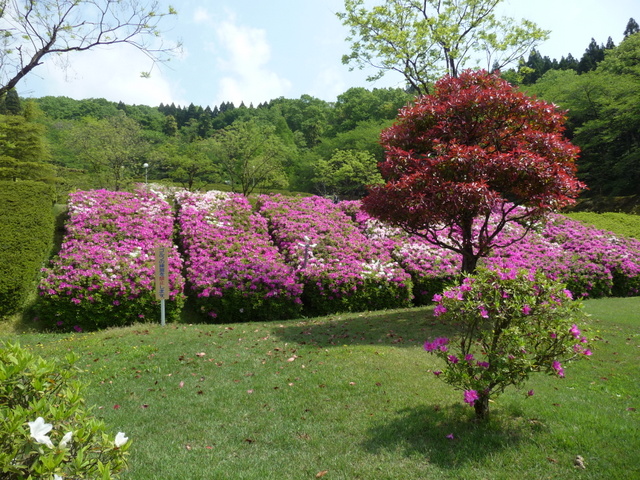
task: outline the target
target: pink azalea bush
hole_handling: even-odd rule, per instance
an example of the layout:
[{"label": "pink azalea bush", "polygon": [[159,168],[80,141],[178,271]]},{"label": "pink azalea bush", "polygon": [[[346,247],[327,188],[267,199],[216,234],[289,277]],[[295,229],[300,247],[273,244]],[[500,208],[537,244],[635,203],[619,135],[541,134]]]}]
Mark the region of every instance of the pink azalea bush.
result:
[{"label": "pink azalea bush", "polygon": [[179,205],[178,223],[180,228],[180,239],[185,255],[188,289],[194,296],[194,301],[202,313],[217,321],[273,320],[294,317],[300,313],[302,286],[297,280],[293,268],[285,264],[283,258],[270,239],[265,218],[252,212],[252,208],[245,196],[212,191],[205,194],[185,192],[175,194]]},{"label": "pink azalea bush", "polygon": [[485,418],[489,411],[489,398],[501,393],[509,386],[520,387],[534,372],[543,372],[562,378],[565,374],[563,366],[566,362],[591,355],[587,337],[582,334],[579,326],[584,320],[581,303],[573,300],[572,294],[559,282],[548,279],[544,274],[512,268],[491,270],[480,268],[476,274],[466,277],[462,284],[448,289],[434,297],[436,304],[434,314],[460,330],[455,339],[439,338],[425,342],[424,349],[442,359],[445,367],[434,374],[463,392],[465,402],[474,406],[478,418]]},{"label": "pink azalea bush", "polygon": [[409,306],[411,301],[411,278],[380,244],[369,241],[340,208],[328,200],[320,197],[308,197],[294,198],[278,196],[260,196],[258,203],[259,212],[268,219],[269,229],[276,245],[283,254],[288,264],[294,267],[300,280],[304,284],[303,301],[306,313],[318,315],[339,311],[358,311],[385,308],[396,308]]},{"label": "pink azalea bush", "polygon": [[459,272],[462,259],[461,255],[434,245],[419,237],[410,235],[398,228],[392,227],[372,217],[360,208],[360,201],[344,201],[339,204],[341,209],[356,223],[367,238],[389,252],[394,260],[411,276],[413,288],[413,304],[418,305],[431,304],[433,295],[443,290],[445,286],[454,282]]},{"label": "pink azalea bush", "polygon": [[[211,192],[206,195],[141,189],[133,193],[98,191],[74,193],[70,198],[70,216],[62,249],[44,273],[40,286],[42,318],[53,326],[76,330],[129,323],[158,316],[154,292],[154,246],[171,246],[170,265],[171,296],[167,306],[171,317],[176,318],[184,301],[181,258],[172,242],[174,217],[166,196],[175,196],[181,204],[178,229],[186,256],[190,291],[202,312],[216,321],[239,321],[245,319],[287,318],[302,313],[310,315],[342,311],[400,307],[430,303],[434,295],[457,281],[462,256],[374,219],[360,209],[360,202],[335,203],[319,197],[297,198],[261,196],[255,212],[243,196]],[[640,242],[589,227],[560,215],[551,215],[548,221],[527,233],[524,227],[514,223],[501,231],[497,242],[503,246],[481,260],[480,265],[491,269],[516,268],[544,274],[547,278],[563,282],[576,298],[612,295],[638,295],[640,288]],[[443,227],[442,242],[455,233]]]},{"label": "pink azalea bush", "polygon": [[[595,298],[612,295],[626,296],[640,294],[640,241],[590,227],[561,215],[551,214],[546,223],[527,233],[523,226],[513,223],[500,232],[497,243],[505,247],[494,249],[489,256],[481,259],[480,264],[488,268],[521,268],[542,272],[548,277],[565,283],[575,296]],[[460,255],[428,243],[417,237],[408,235],[403,231],[387,226],[360,210],[357,202],[343,202],[343,210],[348,213],[368,238],[383,245],[413,278],[415,303],[427,303],[434,293],[440,291],[457,275],[461,261]],[[445,228],[442,233],[444,239],[450,232]]]},{"label": "pink azalea bush", "polygon": [[573,259],[599,266],[598,269],[604,269],[607,288],[603,289],[601,295],[634,296],[640,294],[640,240],[634,238],[626,237],[592,227],[558,214],[551,216],[542,233],[543,237],[553,243],[561,245],[564,250],[571,253]]},{"label": "pink azalea bush", "polygon": [[49,267],[43,269],[43,277],[39,285],[40,303],[40,317],[54,327],[77,330],[126,324],[159,318],[159,303],[155,298],[155,246],[171,247],[168,259],[170,293],[167,305],[167,318],[177,318],[184,302],[184,281],[181,275],[182,260],[172,242],[173,218],[171,206],[160,193],[140,189],[133,193],[101,190],[77,192],[70,194],[67,230],[60,251]]}]

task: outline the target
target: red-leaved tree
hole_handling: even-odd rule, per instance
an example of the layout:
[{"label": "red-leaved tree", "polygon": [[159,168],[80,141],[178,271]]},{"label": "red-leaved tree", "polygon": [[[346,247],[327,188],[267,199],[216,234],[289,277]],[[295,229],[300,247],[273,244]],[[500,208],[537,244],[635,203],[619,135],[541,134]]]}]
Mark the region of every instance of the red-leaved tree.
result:
[{"label": "red-leaved tree", "polygon": [[478,259],[485,256],[494,248],[504,246],[499,243],[497,236],[510,221],[530,226],[547,212],[571,204],[584,185],[575,178],[575,162],[579,149],[563,137],[565,115],[553,105],[523,94],[496,74],[467,70],[455,78],[447,76],[436,83],[434,93],[416,99],[415,103],[402,109],[395,124],[382,133],[382,143],[386,151],[386,160],[379,165],[385,183],[371,187],[362,204],[368,213],[425,239],[431,243],[454,251],[462,255],[462,271],[469,274],[475,270]]}]

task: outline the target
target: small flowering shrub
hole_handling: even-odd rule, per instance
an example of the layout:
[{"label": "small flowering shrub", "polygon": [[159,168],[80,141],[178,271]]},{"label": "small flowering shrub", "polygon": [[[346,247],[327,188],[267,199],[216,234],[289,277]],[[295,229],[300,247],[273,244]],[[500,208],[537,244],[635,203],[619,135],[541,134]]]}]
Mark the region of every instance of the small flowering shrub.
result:
[{"label": "small flowering shrub", "polygon": [[521,386],[536,371],[564,377],[563,363],[574,359],[591,355],[587,340],[578,327],[584,316],[581,303],[573,301],[571,293],[562,284],[526,270],[506,269],[493,270],[479,269],[477,273],[464,279],[462,284],[435,296],[435,315],[459,327],[459,336],[453,339],[438,338],[425,342],[424,349],[445,361],[445,369],[433,373],[464,392],[464,401],[474,406],[477,418],[485,418],[489,411],[489,398],[501,393],[509,386]]},{"label": "small flowering shrub", "polygon": [[162,194],[150,190],[140,189],[133,193],[100,190],[75,192],[70,195],[67,231],[59,253],[48,268],[43,269],[43,277],[39,285],[40,303],[40,317],[52,327],[66,330],[126,325],[159,317],[159,302],[155,297],[155,246],[170,247],[168,258],[170,294],[167,304],[167,319],[177,318],[184,302],[184,281],[181,275],[182,261],[173,242],[173,216],[171,207]]},{"label": "small flowering shrub", "polygon": [[120,431],[115,435],[108,434],[104,423],[93,417],[87,408],[82,395],[85,387],[75,379],[76,370],[73,363],[77,360],[73,353],[68,354],[65,362],[57,363],[46,361],[15,344],[0,344],[0,476],[3,480],[36,479],[117,479],[126,466],[126,459],[131,442]]},{"label": "small flowering shrub", "polygon": [[212,191],[205,194],[183,192],[175,194],[180,206],[178,218],[181,240],[185,255],[187,278],[189,289],[194,295],[194,302],[205,315],[219,322],[271,320],[295,317],[301,312],[302,285],[298,283],[293,268],[285,264],[283,258],[271,241],[267,228],[266,219],[254,213],[245,196]]},{"label": "small flowering shrub", "polygon": [[268,219],[269,230],[276,245],[283,254],[285,259],[295,270],[304,287],[302,298],[306,314],[320,315],[341,311],[357,311],[408,307],[411,300],[411,278],[380,244],[369,241],[340,208],[329,200],[319,197],[289,198],[277,196],[261,196],[259,200],[259,212]]}]

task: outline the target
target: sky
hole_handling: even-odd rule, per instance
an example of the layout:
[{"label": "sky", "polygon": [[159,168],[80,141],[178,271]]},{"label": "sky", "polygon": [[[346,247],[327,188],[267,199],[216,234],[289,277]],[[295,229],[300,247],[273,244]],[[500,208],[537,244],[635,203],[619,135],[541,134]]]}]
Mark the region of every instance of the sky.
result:
[{"label": "sky", "polygon": [[[373,71],[351,70],[341,62],[342,56],[350,51],[345,38],[349,33],[334,13],[344,10],[344,0],[159,0],[166,9],[171,4],[179,14],[161,23],[165,42],[182,41],[183,50],[167,64],[153,67],[150,78],[142,78],[140,73],[151,68],[150,61],[133,47],[125,45],[70,54],[65,65],[48,59],[18,84],[17,89],[21,97],[66,96],[76,99],[105,98],[111,101],[156,106],[160,104],[215,106],[223,102],[241,103],[257,105],[279,97],[294,98],[309,95],[331,102],[351,87],[379,88],[404,87],[400,74],[389,74],[374,83],[365,80]],[[550,39],[538,46],[540,54],[558,59],[570,53],[579,60],[592,38],[603,45],[610,36],[617,45],[621,43],[628,19],[634,17],[640,24],[640,0],[503,0],[499,13],[519,20],[523,18],[536,22],[540,27],[551,31]],[[380,4],[382,0],[367,0],[371,5]]]}]

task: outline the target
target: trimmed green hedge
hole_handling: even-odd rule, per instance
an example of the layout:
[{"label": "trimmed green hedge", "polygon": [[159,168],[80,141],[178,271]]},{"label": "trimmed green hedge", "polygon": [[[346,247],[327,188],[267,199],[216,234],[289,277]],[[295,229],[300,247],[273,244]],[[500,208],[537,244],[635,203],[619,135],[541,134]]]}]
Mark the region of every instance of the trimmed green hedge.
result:
[{"label": "trimmed green hedge", "polygon": [[28,294],[32,290],[40,268],[51,248],[54,230],[54,220],[52,208],[55,196],[53,188],[49,185],[33,181],[14,182],[10,181],[0,181],[0,317],[12,314],[20,310]]}]

